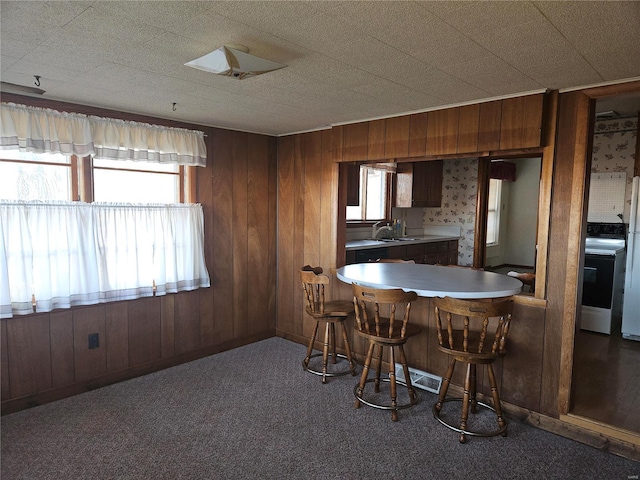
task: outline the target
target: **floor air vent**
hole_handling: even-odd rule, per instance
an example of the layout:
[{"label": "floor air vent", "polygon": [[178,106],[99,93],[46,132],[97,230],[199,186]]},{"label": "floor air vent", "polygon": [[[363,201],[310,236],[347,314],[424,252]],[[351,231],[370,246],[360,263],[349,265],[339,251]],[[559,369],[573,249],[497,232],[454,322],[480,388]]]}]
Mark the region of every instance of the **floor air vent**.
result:
[{"label": "floor air vent", "polygon": [[[419,388],[438,394],[440,390],[442,379],[441,377],[422,371],[409,367],[409,372],[413,386]],[[401,381],[405,381],[403,369],[401,365],[396,365],[396,378]]]}]

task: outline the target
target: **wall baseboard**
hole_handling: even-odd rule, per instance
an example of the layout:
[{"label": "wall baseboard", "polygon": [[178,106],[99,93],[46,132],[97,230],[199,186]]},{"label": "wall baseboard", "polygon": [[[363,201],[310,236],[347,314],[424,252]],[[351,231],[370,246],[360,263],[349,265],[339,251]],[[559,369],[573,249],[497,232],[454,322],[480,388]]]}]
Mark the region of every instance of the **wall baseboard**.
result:
[{"label": "wall baseboard", "polygon": [[158,360],[113,373],[68,385],[51,389],[26,396],[2,401],[1,406],[1,415],[6,415],[90,391],[99,388],[172,367],[259,341],[276,336],[276,329],[270,329],[258,334],[240,339],[236,339],[216,345],[184,353],[167,358]]}]

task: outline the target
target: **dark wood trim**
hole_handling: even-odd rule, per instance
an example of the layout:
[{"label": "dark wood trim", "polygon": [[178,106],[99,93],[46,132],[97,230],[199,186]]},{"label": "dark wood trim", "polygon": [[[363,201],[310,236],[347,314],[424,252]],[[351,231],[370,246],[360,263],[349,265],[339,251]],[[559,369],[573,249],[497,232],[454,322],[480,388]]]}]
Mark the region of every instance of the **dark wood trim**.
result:
[{"label": "dark wood trim", "polygon": [[189,362],[266,339],[276,336],[276,329],[269,329],[263,332],[240,339],[236,339],[212,346],[179,354],[172,357],[149,362],[135,367],[57,388],[49,389],[35,394],[3,401],[1,405],[1,415],[7,415],[25,409],[41,405],[123,381]]},{"label": "dark wood trim", "polygon": [[335,266],[338,267],[344,266],[346,262],[346,214],[348,171],[348,165],[342,162],[339,166],[337,204],[338,206],[336,220],[336,251]]},{"label": "dark wood trim", "polygon": [[629,93],[636,93],[640,92],[640,80],[636,81],[628,82],[623,83],[587,88],[580,92],[592,99],[621,95]]},{"label": "dark wood trim", "polygon": [[638,112],[637,124],[636,141],[636,151],[634,169],[634,176],[640,176],[640,112]]},{"label": "dark wood trim", "polygon": [[476,216],[474,240],[474,249],[473,268],[479,268],[484,267],[486,249],[486,226],[488,213],[489,181],[489,173],[491,160],[487,157],[478,159],[478,179],[476,199]]}]

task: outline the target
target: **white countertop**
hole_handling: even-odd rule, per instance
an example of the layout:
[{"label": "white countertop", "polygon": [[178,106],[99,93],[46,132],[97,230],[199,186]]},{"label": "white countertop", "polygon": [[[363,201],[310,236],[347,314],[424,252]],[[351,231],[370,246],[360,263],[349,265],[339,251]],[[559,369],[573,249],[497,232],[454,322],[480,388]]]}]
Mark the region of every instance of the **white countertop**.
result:
[{"label": "white countertop", "polygon": [[415,291],[419,296],[428,297],[442,297],[447,296],[466,299],[481,298],[495,298],[515,295],[522,291],[523,283],[512,277],[491,272],[461,268],[421,264],[377,263],[350,264],[336,270],[337,278],[346,283],[357,283],[367,286],[383,288],[400,288],[406,291]]},{"label": "white countertop", "polygon": [[420,236],[413,236],[397,238],[393,239],[377,240],[366,239],[362,240],[355,240],[347,241],[345,245],[346,250],[358,250],[383,247],[425,243],[455,240],[459,240],[460,236],[434,235],[424,235]]}]

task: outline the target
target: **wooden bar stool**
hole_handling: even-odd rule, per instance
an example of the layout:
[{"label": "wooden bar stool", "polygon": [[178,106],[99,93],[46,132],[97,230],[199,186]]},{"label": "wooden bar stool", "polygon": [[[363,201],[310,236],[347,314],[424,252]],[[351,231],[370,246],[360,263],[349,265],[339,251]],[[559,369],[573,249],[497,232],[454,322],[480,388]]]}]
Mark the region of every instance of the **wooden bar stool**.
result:
[{"label": "wooden bar stool", "polygon": [[[439,350],[450,356],[450,363],[444,379],[437,403],[433,407],[433,415],[439,422],[460,434],[459,441],[465,444],[467,435],[474,436],[490,436],[501,435],[506,436],[507,424],[503,416],[495,374],[492,365],[497,359],[506,353],[506,341],[512,317],[513,301],[510,297],[493,300],[463,300],[446,297],[434,299]],[[478,405],[485,409],[495,412],[498,428],[490,431],[471,430],[468,426],[469,406],[472,413],[476,414]],[[486,365],[493,403],[493,406],[476,401],[476,367],[479,363]],[[464,362],[467,366],[463,398],[445,398],[453,375],[456,362]],[[462,410],[458,426],[441,418],[441,410],[444,402],[457,401],[462,402]]]},{"label": "wooden bar stool", "polygon": [[[405,292],[400,289],[377,289],[353,284],[356,325],[355,334],[368,340],[369,347],[359,384],[353,389],[356,398],[355,407],[359,408],[361,403],[378,409],[391,410],[392,421],[398,421],[398,410],[410,407],[417,402],[418,398],[412,386],[405,353],[403,347],[409,338],[418,334],[422,330],[416,325],[409,323],[411,303],[417,299],[417,294],[413,292]],[[367,383],[374,383],[374,393],[380,393],[380,381],[383,352],[385,347],[389,347],[389,378],[382,380],[390,382],[390,404],[374,400],[365,395],[365,387]],[[409,398],[406,403],[398,404],[397,397],[397,383],[406,386]],[[396,350],[407,382],[396,381]],[[377,364],[374,378],[369,379],[368,375],[374,352],[378,346]],[[388,317],[382,315],[388,312]]]},{"label": "wooden bar stool", "polygon": [[[353,303],[345,300],[325,301],[325,285],[329,284],[329,277],[324,275],[321,267],[312,267],[308,265],[300,269],[300,276],[305,294],[306,306],[306,313],[315,319],[315,327],[309,343],[306,356],[302,363],[304,370],[314,374],[322,376],[322,383],[326,383],[328,377],[350,374],[355,376],[356,363],[352,356],[349,340],[344,322],[354,311]],[[325,322],[325,331],[322,353],[312,354],[320,321]],[[342,326],[342,334],[346,355],[337,353],[336,349],[335,326],[336,322]],[[332,364],[338,364],[338,358],[347,359],[347,368],[329,370],[328,366],[330,349],[333,357]],[[322,370],[310,367],[310,359],[322,355]]]}]

